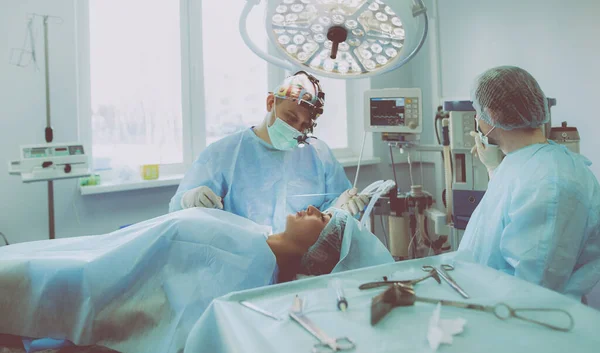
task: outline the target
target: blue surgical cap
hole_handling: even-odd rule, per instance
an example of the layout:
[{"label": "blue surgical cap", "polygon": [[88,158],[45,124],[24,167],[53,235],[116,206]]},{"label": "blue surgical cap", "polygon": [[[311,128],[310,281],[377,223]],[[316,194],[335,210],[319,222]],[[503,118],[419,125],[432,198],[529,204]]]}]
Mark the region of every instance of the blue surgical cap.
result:
[{"label": "blue surgical cap", "polygon": [[340,256],[343,236],[346,225],[346,212],[332,208],[326,212],[332,214],[332,218],[328,223],[319,236],[317,240],[308,250],[301,259],[300,269],[299,273],[307,275],[321,275],[330,273],[340,260]]},{"label": "blue surgical cap", "polygon": [[[533,76],[523,69],[512,66],[501,66],[487,70],[477,78],[472,91],[471,96],[478,118],[493,126],[508,130],[524,128],[537,128],[548,122],[550,118],[550,112],[546,96]],[[493,116],[490,115],[486,108],[492,111]]]}]

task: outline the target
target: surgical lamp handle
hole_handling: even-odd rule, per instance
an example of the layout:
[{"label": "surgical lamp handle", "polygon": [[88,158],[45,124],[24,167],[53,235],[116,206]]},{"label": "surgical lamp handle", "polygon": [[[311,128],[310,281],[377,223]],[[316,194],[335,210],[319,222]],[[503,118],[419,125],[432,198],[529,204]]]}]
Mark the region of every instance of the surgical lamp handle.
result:
[{"label": "surgical lamp handle", "polygon": [[259,4],[261,0],[247,0],[242,12],[239,23],[239,31],[242,38],[247,47],[252,51],[258,56],[264,60],[272,64],[280,67],[287,70],[291,71],[295,71],[295,66],[287,61],[280,59],[268,54],[260,49],[253,43],[248,34],[247,29],[247,19],[250,12],[252,11],[253,7]]}]

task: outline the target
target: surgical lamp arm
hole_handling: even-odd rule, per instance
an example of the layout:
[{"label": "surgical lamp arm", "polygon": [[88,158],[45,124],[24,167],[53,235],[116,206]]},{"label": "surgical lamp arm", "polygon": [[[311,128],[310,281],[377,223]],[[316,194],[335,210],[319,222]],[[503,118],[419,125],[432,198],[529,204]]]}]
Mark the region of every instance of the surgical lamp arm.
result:
[{"label": "surgical lamp arm", "polygon": [[242,12],[239,23],[239,31],[245,44],[258,56],[264,60],[274,65],[278,66],[282,68],[290,71],[294,71],[295,67],[287,61],[280,59],[268,54],[260,49],[253,43],[248,34],[247,27],[247,18],[253,7],[259,4],[261,0],[247,0]]}]

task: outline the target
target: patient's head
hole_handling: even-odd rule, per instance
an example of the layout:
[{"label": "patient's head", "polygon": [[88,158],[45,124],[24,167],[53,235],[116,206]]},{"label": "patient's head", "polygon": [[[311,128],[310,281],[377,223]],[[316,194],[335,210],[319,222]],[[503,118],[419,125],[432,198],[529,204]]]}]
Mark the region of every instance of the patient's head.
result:
[{"label": "patient's head", "polygon": [[319,235],[316,241],[301,258],[300,269],[298,273],[308,275],[320,275],[330,273],[340,260],[340,255],[343,236],[346,224],[346,217],[342,216],[342,212],[337,212],[332,215],[329,222]]},{"label": "patient's head", "polygon": [[276,256],[280,271],[292,271],[296,274],[317,275],[330,273],[339,260],[343,233],[345,225],[345,218],[343,214],[336,216],[337,212],[327,213],[320,212],[317,208],[310,206],[305,210],[288,216],[285,232],[270,237],[267,241]]},{"label": "patient's head", "polygon": [[284,233],[287,238],[291,240],[303,249],[303,253],[309,249],[317,240],[323,230],[332,218],[331,214],[321,212],[320,210],[310,205],[306,210],[298,212],[287,217],[286,227]]}]

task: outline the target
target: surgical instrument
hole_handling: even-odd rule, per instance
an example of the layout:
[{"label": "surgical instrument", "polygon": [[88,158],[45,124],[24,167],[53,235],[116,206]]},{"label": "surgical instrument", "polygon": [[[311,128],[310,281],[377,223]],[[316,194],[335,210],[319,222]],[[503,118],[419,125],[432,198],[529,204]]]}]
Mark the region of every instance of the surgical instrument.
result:
[{"label": "surgical instrument", "polygon": [[274,319],[278,321],[282,321],[282,319],[271,313],[249,302],[245,301],[240,301],[239,303],[244,306],[254,311],[270,318]]},{"label": "surgical instrument", "polygon": [[[394,285],[383,293],[373,298],[371,306],[371,324],[374,325],[378,322],[389,312],[395,307],[404,306],[412,306],[417,301],[435,304],[439,303],[445,306],[452,306],[460,308],[477,310],[489,313],[493,313],[498,319],[503,320],[513,317],[525,321],[537,324],[554,330],[566,332],[570,331],[574,326],[574,320],[570,313],[562,309],[544,308],[513,308],[504,303],[500,303],[493,305],[483,305],[461,302],[418,297],[413,289],[404,286]],[[569,321],[568,325],[560,326],[549,324],[549,323],[532,319],[519,314],[520,313],[556,313],[565,314]]]},{"label": "surgical instrument", "polygon": [[314,345],[312,351],[313,353],[330,352],[353,350],[355,347],[355,343],[347,337],[335,338],[337,339],[332,338],[327,335],[308,318],[303,315],[301,307],[301,300],[296,296],[294,304],[289,312],[289,316],[312,335],[320,341]]},{"label": "surgical instrument", "polygon": [[286,197],[288,198],[292,198],[311,197],[330,196],[332,196],[336,197],[340,196],[340,193],[316,193],[314,194],[306,194],[290,195]]},{"label": "surgical instrument", "polygon": [[441,281],[437,271],[433,269],[424,277],[412,280],[397,280],[389,281],[387,280],[375,282],[371,282],[360,285],[359,288],[361,290],[376,288],[384,286],[387,286],[395,284],[399,284],[407,286],[411,286],[425,280],[429,278],[434,278],[441,285]]},{"label": "surgical instrument", "polygon": [[331,286],[333,290],[334,290],[336,295],[337,305],[338,310],[340,310],[344,312],[348,307],[348,303],[345,297],[345,296],[341,282],[338,278],[335,278],[330,281]]},{"label": "surgical instrument", "polygon": [[449,285],[466,299],[469,299],[469,295],[463,290],[449,274],[448,271],[454,270],[454,266],[447,264],[443,264],[438,268],[428,265],[424,265],[422,268],[423,271],[430,271],[434,270],[438,272],[439,276],[443,278]]}]

